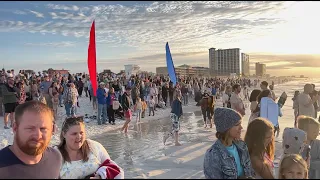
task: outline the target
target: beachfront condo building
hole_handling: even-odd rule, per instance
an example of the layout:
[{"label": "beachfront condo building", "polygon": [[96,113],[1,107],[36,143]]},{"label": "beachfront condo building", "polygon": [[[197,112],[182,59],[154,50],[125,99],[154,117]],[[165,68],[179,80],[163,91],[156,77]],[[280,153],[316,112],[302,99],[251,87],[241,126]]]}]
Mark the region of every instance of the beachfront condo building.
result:
[{"label": "beachfront condo building", "polygon": [[[209,72],[209,68],[207,67],[193,67],[189,65],[184,64],[184,65],[179,66],[175,67],[175,71],[177,76],[208,76]],[[161,75],[168,75],[168,72],[167,67],[157,67],[156,70],[156,74]]]},{"label": "beachfront condo building", "polygon": [[241,75],[249,76],[250,75],[249,70],[249,55],[242,53],[241,52],[240,48],[222,49],[210,48],[209,51],[209,67],[210,75],[215,76],[230,76],[230,74],[234,74]]},{"label": "beachfront condo building", "polygon": [[255,64],[256,76],[261,77],[267,76],[266,75],[266,64],[263,64],[258,62],[258,63]]},{"label": "beachfront condo building", "polygon": [[250,66],[249,59],[249,55],[244,53],[241,53],[242,70],[242,75],[245,77],[249,77],[250,75]]}]

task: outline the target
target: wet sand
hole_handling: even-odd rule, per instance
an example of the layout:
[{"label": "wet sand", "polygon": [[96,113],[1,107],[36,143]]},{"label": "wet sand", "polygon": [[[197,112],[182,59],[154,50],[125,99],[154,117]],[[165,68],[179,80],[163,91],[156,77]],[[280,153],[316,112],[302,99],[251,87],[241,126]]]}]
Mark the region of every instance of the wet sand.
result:
[{"label": "wet sand", "polygon": [[[182,146],[174,146],[172,138],[169,138],[165,146],[163,143],[163,133],[171,129],[171,122],[169,118],[165,118],[157,120],[151,120],[140,123],[131,127],[127,135],[116,130],[97,136],[91,138],[98,141],[100,141],[110,154],[111,158],[115,160],[121,166],[125,169],[125,178],[196,178],[204,178],[203,171],[203,160],[205,152],[213,143],[216,139],[215,134],[215,127],[211,128],[204,128],[202,116],[200,111],[200,107],[196,107],[193,101],[194,110],[188,107],[189,111],[185,111],[181,120],[180,139]],[[248,119],[247,114],[243,119],[243,131],[242,136],[244,137],[246,128],[247,128]],[[277,142],[277,156],[280,156],[281,143]],[[216,105],[221,107],[221,102]]]}]

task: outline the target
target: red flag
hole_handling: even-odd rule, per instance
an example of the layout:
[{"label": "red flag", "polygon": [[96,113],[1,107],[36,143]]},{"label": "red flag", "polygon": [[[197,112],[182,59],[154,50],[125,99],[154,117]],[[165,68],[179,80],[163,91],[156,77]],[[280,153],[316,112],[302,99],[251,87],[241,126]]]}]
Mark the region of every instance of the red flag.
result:
[{"label": "red flag", "polygon": [[95,21],[93,21],[90,32],[89,40],[88,53],[88,67],[91,83],[93,89],[93,93],[95,97],[96,96],[97,86],[97,78],[96,57],[96,52],[95,35]]}]

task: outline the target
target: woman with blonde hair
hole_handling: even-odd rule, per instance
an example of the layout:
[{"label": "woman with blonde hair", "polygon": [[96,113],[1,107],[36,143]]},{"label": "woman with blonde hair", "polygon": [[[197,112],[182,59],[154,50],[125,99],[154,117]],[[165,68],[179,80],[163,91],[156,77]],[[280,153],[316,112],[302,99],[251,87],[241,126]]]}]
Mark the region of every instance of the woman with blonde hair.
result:
[{"label": "woman with blonde hair", "polygon": [[253,168],[256,174],[256,179],[274,179],[274,167],[273,163],[275,150],[274,133],[273,134],[274,129],[273,125],[267,120],[262,118],[257,118],[251,122],[248,126],[247,131],[245,137],[245,141],[248,147],[249,152]]},{"label": "woman with blonde hair", "polygon": [[72,117],[65,120],[62,126],[60,137],[60,143],[57,147],[61,154],[63,158],[63,163],[60,172],[60,179],[82,179],[86,178],[95,179],[123,179],[123,171],[116,163],[111,160],[109,155],[105,148],[98,142],[91,140],[86,138],[85,127],[83,117]]},{"label": "woman with blonde hair", "polygon": [[279,171],[278,175],[278,179],[308,179],[308,167],[306,162],[300,155],[296,154],[290,154],[284,156],[280,163]]}]

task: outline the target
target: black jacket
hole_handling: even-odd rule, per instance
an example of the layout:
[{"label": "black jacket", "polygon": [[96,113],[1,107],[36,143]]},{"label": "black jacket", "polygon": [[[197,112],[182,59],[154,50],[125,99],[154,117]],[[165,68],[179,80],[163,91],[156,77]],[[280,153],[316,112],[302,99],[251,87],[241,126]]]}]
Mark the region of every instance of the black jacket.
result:
[{"label": "black jacket", "polygon": [[122,97],[122,106],[124,111],[126,111],[130,109],[130,98],[126,92],[125,92]]}]

